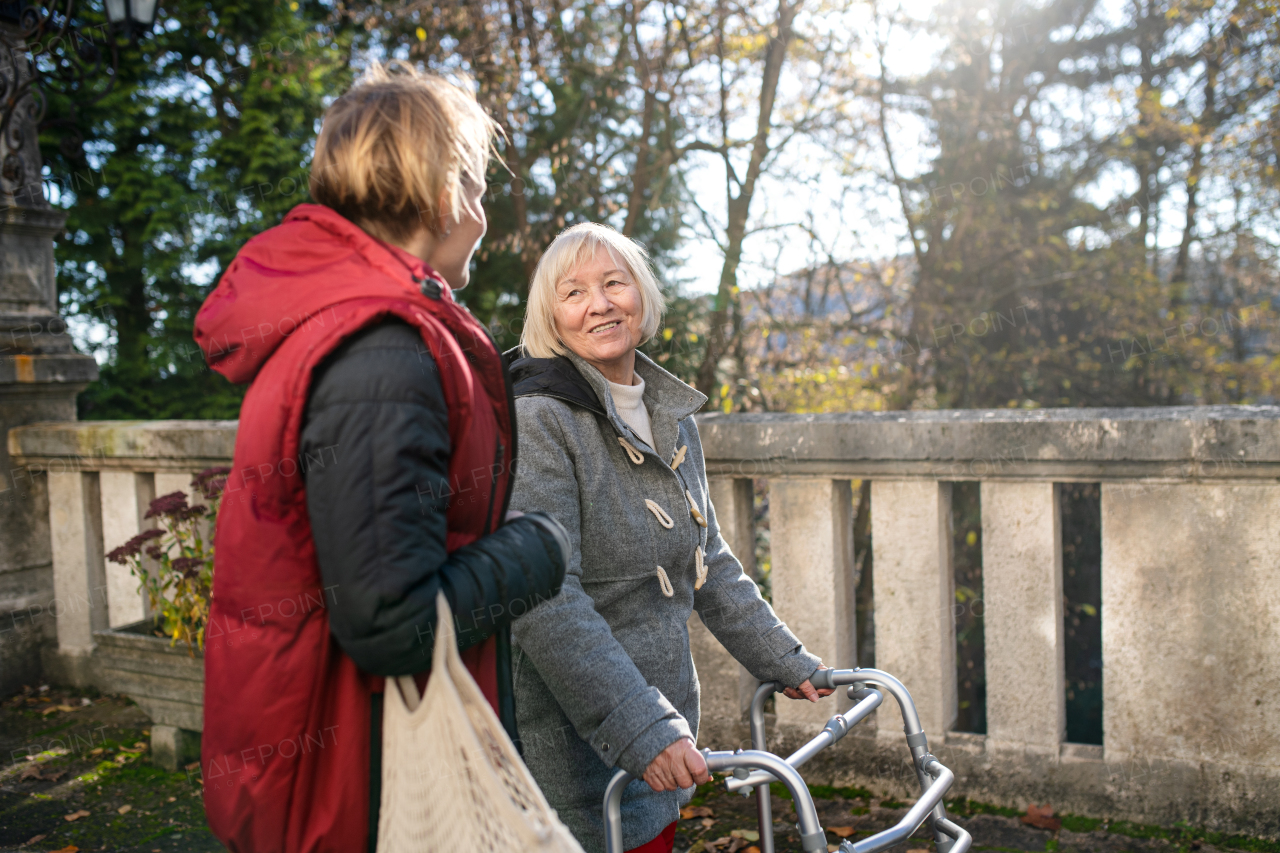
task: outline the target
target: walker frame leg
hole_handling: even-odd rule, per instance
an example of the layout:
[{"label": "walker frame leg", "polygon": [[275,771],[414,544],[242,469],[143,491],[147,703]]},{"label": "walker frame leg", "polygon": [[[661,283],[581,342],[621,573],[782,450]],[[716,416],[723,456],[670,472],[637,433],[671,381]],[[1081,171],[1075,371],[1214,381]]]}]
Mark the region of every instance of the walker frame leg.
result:
[{"label": "walker frame leg", "polygon": [[[792,793],[804,850],[808,853],[826,851],[826,841],[809,790],[796,768],[844,736],[883,702],[885,693],[894,696],[904,721],[904,733],[921,789],[921,796],[896,825],[857,842],[846,840],[840,844],[840,853],[879,853],[906,840],[925,822],[931,827],[938,853],[968,853],[973,838],[947,817],[943,797],[954,781],[954,774],[929,752],[927,740],[909,691],[897,678],[881,670],[856,668],[849,670],[818,670],[809,681],[820,690],[847,686],[847,694],[856,704],[849,711],[831,717],[821,733],[784,760],[768,751],[763,706],[767,697],[783,688],[775,682],[761,684],[754,694],[750,709],[751,750],[723,751],[702,750],[710,772],[733,771],[725,788],[748,795],[755,789],[761,852],[775,853],[769,784],[780,780]],[[624,789],[634,777],[620,769],[608,783],[604,804],[607,853],[624,853],[620,806]]]}]

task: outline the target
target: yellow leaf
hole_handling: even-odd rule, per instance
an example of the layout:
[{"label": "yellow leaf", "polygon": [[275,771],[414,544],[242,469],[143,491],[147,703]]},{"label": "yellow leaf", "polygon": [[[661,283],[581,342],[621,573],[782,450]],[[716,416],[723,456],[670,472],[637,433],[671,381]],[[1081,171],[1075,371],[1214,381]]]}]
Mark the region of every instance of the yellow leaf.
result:
[{"label": "yellow leaf", "polygon": [[419,42],[425,42],[427,35],[426,30],[422,27],[418,27],[415,32]]}]

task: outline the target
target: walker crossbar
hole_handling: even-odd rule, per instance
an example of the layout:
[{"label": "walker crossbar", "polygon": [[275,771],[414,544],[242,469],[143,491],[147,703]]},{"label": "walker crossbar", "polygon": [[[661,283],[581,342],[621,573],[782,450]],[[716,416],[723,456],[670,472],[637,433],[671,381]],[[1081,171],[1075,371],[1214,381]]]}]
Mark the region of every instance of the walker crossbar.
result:
[{"label": "walker crossbar", "polygon": [[[793,768],[801,765],[838,740],[882,703],[884,692],[892,695],[899,706],[907,742],[921,787],[922,797],[896,825],[859,842],[844,842],[840,848],[843,853],[876,853],[900,843],[927,821],[933,830],[938,853],[966,853],[972,842],[970,835],[948,819],[942,799],[954,780],[954,774],[929,753],[926,738],[909,691],[897,678],[880,670],[855,668],[844,670],[825,669],[815,672],[809,680],[815,688],[830,689],[847,685],[847,695],[858,704],[844,714],[831,718],[821,733],[787,758],[786,763]],[[768,784],[776,778],[771,773],[758,771],[749,775],[737,775],[726,783],[727,790],[745,792],[747,788],[755,787],[762,853],[774,853],[771,807]],[[753,697],[750,712],[752,748],[762,751],[767,749],[763,705],[768,696],[783,689],[778,683],[763,683]]]},{"label": "walker crossbar", "polygon": [[[760,750],[714,751],[707,749],[702,752],[709,772],[761,769],[768,771],[785,785],[792,794],[800,829],[802,849],[807,853],[818,853],[827,849],[826,836],[819,823],[815,807],[807,786],[797,771],[778,756]],[[621,802],[623,791],[634,777],[626,770],[618,770],[606,787],[605,809],[606,853],[624,853],[621,817]]]},{"label": "walker crossbar", "polygon": [[[798,768],[823,749],[839,740],[855,725],[866,717],[883,702],[883,693],[874,689],[867,689],[849,697],[859,700],[856,705],[844,714],[835,716],[830,719],[820,734],[786,758],[786,764]],[[772,775],[764,771],[756,771],[745,779],[734,778],[727,780],[726,787],[731,792],[742,792],[744,796],[750,793],[746,789],[777,781]]]},{"label": "walker crossbar", "polygon": [[[883,703],[885,693],[895,697],[904,723],[903,729],[921,789],[921,796],[896,825],[856,842],[845,839],[839,847],[840,853],[879,853],[908,839],[923,824],[928,823],[934,834],[937,853],[967,853],[973,843],[970,834],[947,818],[943,797],[954,782],[954,774],[929,752],[926,738],[909,692],[897,678],[880,670],[855,668],[846,670],[819,669],[809,680],[818,690],[847,686],[847,695],[856,703],[852,709],[830,718],[820,733],[785,760],[767,751],[763,705],[768,696],[783,689],[779,683],[764,683],[757,688],[750,706],[750,726],[753,749],[734,752],[703,750],[709,772],[733,771],[726,788],[746,794],[754,787],[757,801],[761,853],[775,853],[769,783],[780,780],[791,792],[800,830],[802,849],[808,853],[827,850],[826,838],[818,820],[812,797],[797,768],[837,741]],[[620,769],[608,784],[605,796],[606,853],[624,853],[620,808],[623,792],[634,776]]]}]

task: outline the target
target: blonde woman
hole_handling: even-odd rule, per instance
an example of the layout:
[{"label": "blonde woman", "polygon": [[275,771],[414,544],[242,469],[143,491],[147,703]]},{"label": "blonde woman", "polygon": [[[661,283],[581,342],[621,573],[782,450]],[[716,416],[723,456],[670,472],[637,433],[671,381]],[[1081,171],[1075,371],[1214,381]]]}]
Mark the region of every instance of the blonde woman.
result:
[{"label": "blonde woman", "polygon": [[603,850],[602,801],[606,783],[619,766],[638,776],[623,795],[625,846],[648,853],[671,850],[679,808],[709,776],[696,744],[700,694],[686,626],[692,610],[758,680],[783,682],[788,697],[815,700],[821,694],[808,680],[821,665],[777,617],[721,537],[709,496],[703,457],[694,416],[707,399],[636,350],[659,329],[665,302],[643,249],[606,226],[582,223],[561,233],[541,258],[531,283],[521,355],[512,365],[522,454],[511,505],[518,510],[547,512],[568,528],[571,554],[562,591],[513,623],[513,673],[518,724],[527,764],[550,801],[587,851]]},{"label": "blonde woman", "polygon": [[196,337],[212,367],[234,382],[251,383],[241,411],[231,474],[217,522],[214,594],[205,660],[204,797],[210,828],[231,851],[258,853],[374,853],[379,823],[382,677],[415,674],[421,687],[430,665],[438,593],[444,593],[456,618],[463,659],[509,730],[513,729],[507,627],[512,617],[555,593],[564,568],[564,533],[550,518],[506,513],[515,430],[501,359],[483,327],[451,295],[468,283],[469,260],[487,225],[480,201],[495,127],[470,93],[434,76],[377,66],[327,111],[313,159],[311,193],[319,204],[304,204],[243,247],[197,316]]}]

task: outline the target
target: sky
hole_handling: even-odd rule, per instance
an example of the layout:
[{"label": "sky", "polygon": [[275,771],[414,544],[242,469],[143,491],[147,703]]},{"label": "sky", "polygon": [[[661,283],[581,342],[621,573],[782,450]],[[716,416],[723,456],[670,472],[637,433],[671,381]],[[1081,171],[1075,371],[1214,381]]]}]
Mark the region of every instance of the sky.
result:
[{"label": "sky", "polygon": [[[798,185],[790,181],[763,180],[753,198],[749,229],[772,226],[746,238],[738,285],[748,290],[773,278],[775,268],[784,274],[807,266],[810,237],[799,229],[776,226],[811,217],[825,244],[838,248],[841,257],[890,257],[907,250],[907,236],[897,197],[882,192],[861,192],[841,203],[839,189],[851,183],[834,157],[814,144],[792,143],[783,156],[787,164],[815,177],[811,185]],[[690,293],[709,293],[717,288],[723,264],[723,252],[700,224],[695,222],[672,273]],[[886,64],[891,76],[910,77],[924,73],[930,67],[939,47],[892,29],[886,44]],[[714,154],[695,159],[686,180],[690,191],[718,222],[724,222],[726,206],[723,167]],[[924,152],[918,142],[920,130],[903,120],[896,123],[892,135],[908,170],[922,160]],[[916,21],[927,20],[937,0],[899,0],[900,15]],[[869,10],[864,7],[850,25],[865,29],[872,25]],[[873,55],[853,57],[870,74],[875,72]],[[873,155],[879,165],[879,151]]]},{"label": "sky", "polygon": [[[830,152],[795,142],[786,155],[787,162],[815,176],[810,186],[788,181],[763,180],[752,202],[750,228],[776,226],[809,216],[837,258],[867,260],[891,257],[911,251],[898,197],[883,182],[866,175],[861,189],[841,205],[838,190],[851,184]],[[797,228],[772,227],[747,238],[738,283],[746,290],[770,280],[776,272],[786,274],[810,266],[809,237]],[[709,293],[717,289],[724,255],[699,222],[693,222],[679,260],[670,273],[690,293]],[[886,31],[886,64],[891,77],[906,78],[920,75],[931,68],[942,47],[900,27]],[[694,163],[687,180],[691,193],[716,221],[723,222],[726,205],[723,167],[715,156],[708,153]],[[925,164],[924,129],[913,117],[891,113],[890,130],[900,171],[916,175]],[[1105,206],[1121,194],[1133,192],[1135,179],[1130,170],[1119,168],[1107,171],[1093,188],[1090,200]],[[1075,104],[1055,103],[1057,109],[1100,128],[1127,120],[1126,106],[1095,103],[1087,116]],[[1160,218],[1159,246],[1175,245],[1181,234],[1179,187],[1171,188],[1169,209]],[[937,0],[898,0],[898,16],[914,21],[926,21],[938,4]],[[1123,0],[1101,0],[1094,15],[1114,22],[1123,18]],[[878,139],[864,159],[870,168],[885,169]],[[867,76],[875,77],[874,56],[856,55],[850,59],[864,66]],[[849,25],[865,31],[872,25],[869,9],[863,5],[864,18],[851,20]]]}]

